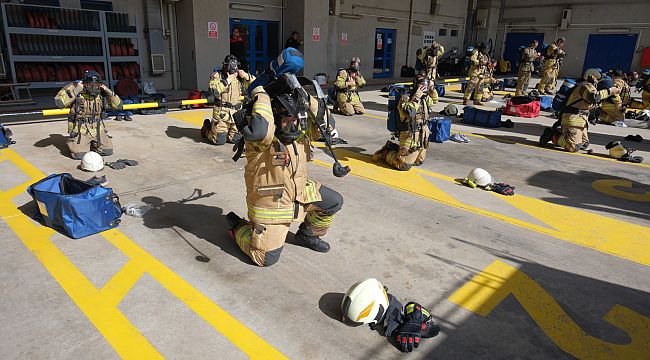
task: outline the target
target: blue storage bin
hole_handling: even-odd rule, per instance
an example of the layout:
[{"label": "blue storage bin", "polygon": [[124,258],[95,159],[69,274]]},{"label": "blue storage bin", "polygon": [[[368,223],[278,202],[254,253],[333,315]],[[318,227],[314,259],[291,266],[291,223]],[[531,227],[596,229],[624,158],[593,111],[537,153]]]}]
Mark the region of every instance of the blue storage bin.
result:
[{"label": "blue storage bin", "polygon": [[436,84],[435,87],[438,94],[438,96],[444,96],[445,94],[445,86],[441,84]]},{"label": "blue storage bin", "polygon": [[495,128],[500,127],[501,123],[501,111],[491,111],[480,109],[470,106],[465,106],[463,114],[462,122],[467,124],[490,128]]},{"label": "blue storage bin", "polygon": [[428,125],[430,132],[429,141],[439,143],[449,140],[451,133],[451,118],[447,117],[433,117],[429,119]]}]

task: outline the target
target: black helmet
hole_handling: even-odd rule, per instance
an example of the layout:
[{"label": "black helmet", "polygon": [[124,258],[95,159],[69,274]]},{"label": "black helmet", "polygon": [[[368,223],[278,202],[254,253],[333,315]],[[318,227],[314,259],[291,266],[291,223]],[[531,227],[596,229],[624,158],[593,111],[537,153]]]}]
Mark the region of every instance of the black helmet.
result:
[{"label": "black helmet", "polygon": [[[276,126],[274,135],[283,143],[289,144],[295,141],[303,135],[307,125],[307,110],[303,102],[298,99],[297,95],[285,94],[279,94],[271,99],[274,116],[274,121]],[[281,120],[287,117],[293,117],[297,118],[297,122],[292,122],[282,127]]]},{"label": "black helmet", "polygon": [[102,80],[100,75],[95,71],[94,70],[90,70],[85,72],[83,79],[84,82],[94,82],[101,83]]},{"label": "black helmet", "polygon": [[232,74],[236,73],[239,67],[239,62],[237,58],[233,55],[228,54],[224,59],[222,69],[230,74]]},{"label": "black helmet", "polygon": [[83,83],[85,92],[92,96],[96,96],[100,94],[101,90],[102,80],[100,75],[95,71],[91,70],[85,72],[83,79]]}]

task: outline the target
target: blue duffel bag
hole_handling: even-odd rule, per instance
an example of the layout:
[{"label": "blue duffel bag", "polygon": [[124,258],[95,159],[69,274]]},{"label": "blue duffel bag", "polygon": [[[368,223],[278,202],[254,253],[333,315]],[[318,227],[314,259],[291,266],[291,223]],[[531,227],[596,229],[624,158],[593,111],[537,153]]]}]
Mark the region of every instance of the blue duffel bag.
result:
[{"label": "blue duffel bag", "polygon": [[463,117],[461,122],[466,124],[473,125],[490,128],[497,128],[501,126],[501,111],[495,110],[486,110],[480,109],[470,106],[465,106],[463,110]]},{"label": "blue duffel bag", "polygon": [[551,111],[552,109],[553,98],[552,96],[544,95],[545,96],[540,96],[540,104],[541,110],[546,111]]},{"label": "blue duffel bag", "polygon": [[118,226],[122,212],[118,197],[113,192],[111,188],[106,188],[76,179],[68,173],[51,175],[29,186],[27,190],[37,204],[39,210],[38,219],[45,225],[53,228],[70,237],[75,239],[98,233]]},{"label": "blue duffel bag", "polygon": [[433,117],[429,119],[428,125],[430,130],[429,142],[442,143],[450,139],[451,125],[451,118],[447,117]]},{"label": "blue duffel bag", "polygon": [[6,148],[10,145],[15,143],[16,142],[11,139],[12,134],[11,130],[5,127],[1,124],[0,125],[0,149]]}]

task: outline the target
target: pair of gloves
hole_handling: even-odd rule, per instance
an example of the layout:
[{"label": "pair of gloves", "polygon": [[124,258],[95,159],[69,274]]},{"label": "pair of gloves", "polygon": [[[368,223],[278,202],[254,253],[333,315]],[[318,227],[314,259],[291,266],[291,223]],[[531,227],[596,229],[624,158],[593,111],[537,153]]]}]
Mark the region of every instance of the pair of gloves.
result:
[{"label": "pair of gloves", "polygon": [[113,169],[118,170],[126,168],[128,166],[134,166],[138,165],[138,162],[134,160],[122,159],[120,159],[114,162],[109,162],[105,164],[107,166]]},{"label": "pair of gloves", "polygon": [[385,326],[385,334],[387,338],[392,338],[394,335],[399,348],[402,352],[411,352],[419,346],[421,339],[434,337],[439,334],[440,328],[433,320],[430,312],[417,302],[408,302],[404,308],[404,313],[402,313],[402,304],[392,295],[388,293],[389,301],[389,305],[386,313]]}]

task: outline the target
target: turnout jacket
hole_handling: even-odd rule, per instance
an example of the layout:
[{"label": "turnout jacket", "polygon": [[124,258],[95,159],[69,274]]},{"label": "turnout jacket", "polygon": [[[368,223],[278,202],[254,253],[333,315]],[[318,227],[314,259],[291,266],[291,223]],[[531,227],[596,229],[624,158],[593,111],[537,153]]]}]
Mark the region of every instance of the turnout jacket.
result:
[{"label": "turnout jacket", "polygon": [[[253,102],[252,115],[247,126],[243,129],[247,162],[244,175],[247,189],[247,197],[248,217],[252,222],[264,224],[282,224],[300,220],[304,217],[303,205],[323,200],[319,191],[320,183],[307,179],[307,162],[311,160],[311,139],[318,139],[320,135],[317,120],[308,115],[306,131],[295,141],[287,146],[274,137],[275,125],[269,96],[260,85],[252,91]],[[310,100],[310,108],[314,114],[318,114],[319,103],[313,96]]]},{"label": "turnout jacket", "polygon": [[242,103],[241,102],[242,90],[246,91],[251,82],[255,80],[255,77],[247,73],[242,77],[238,76],[226,77],[220,72],[219,71],[211,73],[209,85],[210,90],[215,97],[216,102],[215,106],[225,105],[234,106]]},{"label": "turnout jacket", "polygon": [[561,125],[564,127],[568,126],[577,127],[587,127],[589,111],[599,106],[600,102],[605,99],[610,95],[610,89],[606,89],[598,91],[594,85],[586,81],[576,84],[576,88],[571,93],[566,101],[566,105],[562,112]]},{"label": "turnout jacket", "polygon": [[83,82],[74,82],[65,86],[59,91],[55,97],[55,104],[60,108],[70,107],[71,111],[68,117],[68,131],[73,132],[76,127],[86,126],[86,128],[95,126],[95,123],[101,122],[105,107],[118,108],[121,104],[121,100],[114,92],[104,85],[101,85],[100,95],[96,96],[92,96],[84,91]]}]

